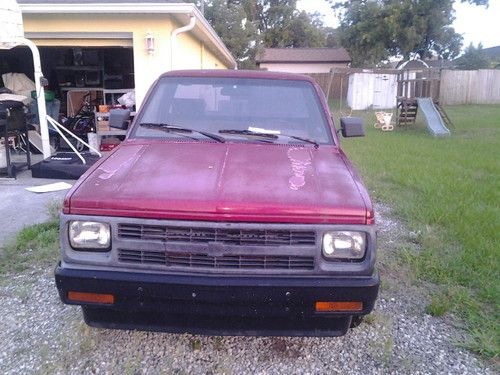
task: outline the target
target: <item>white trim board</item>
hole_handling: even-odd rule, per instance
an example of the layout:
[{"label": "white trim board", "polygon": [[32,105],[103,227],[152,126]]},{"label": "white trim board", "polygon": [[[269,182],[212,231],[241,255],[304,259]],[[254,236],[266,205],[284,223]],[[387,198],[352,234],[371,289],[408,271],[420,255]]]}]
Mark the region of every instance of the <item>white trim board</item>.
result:
[{"label": "white trim board", "polygon": [[31,39],[121,39],[133,39],[133,33],[125,32],[26,32],[25,34],[26,38]]}]

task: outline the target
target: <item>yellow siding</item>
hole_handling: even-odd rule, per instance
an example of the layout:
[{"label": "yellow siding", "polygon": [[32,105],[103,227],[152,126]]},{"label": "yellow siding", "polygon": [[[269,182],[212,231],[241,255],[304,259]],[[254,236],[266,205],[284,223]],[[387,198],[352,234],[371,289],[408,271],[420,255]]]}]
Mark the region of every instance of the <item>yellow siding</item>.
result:
[{"label": "yellow siding", "polygon": [[[134,50],[135,80],[137,105],[140,105],[149,87],[159,75],[171,69],[170,42],[172,29],[181,26],[171,21],[169,15],[161,14],[124,14],[116,15],[106,14],[78,15],[48,14],[23,14],[25,32],[52,33],[60,32],[119,33],[132,33],[132,40],[92,39],[75,39],[71,40],[57,39],[41,39],[34,41],[41,46],[132,46]],[[201,42],[188,33],[178,35],[177,44],[177,51],[174,55],[175,69],[196,69],[227,68],[211,51],[204,49]],[[145,40],[148,30],[153,33],[155,40],[155,51],[152,56],[146,51]]]},{"label": "yellow siding", "polygon": [[216,57],[214,53],[207,48],[203,48],[203,69],[227,69],[227,68],[221,60]]},{"label": "yellow siding", "polygon": [[[177,36],[177,52],[178,53],[174,52],[173,61],[173,69],[201,69],[201,44],[198,40],[193,37],[188,33],[182,33]],[[176,27],[180,27],[177,24]]]},{"label": "yellow siding", "polygon": [[[203,42],[195,38],[189,33],[180,33],[177,38],[177,47],[178,53],[174,55],[173,61],[174,69],[227,69],[227,66],[217,58],[213,52],[206,48]],[[176,28],[182,25],[175,25]]]}]

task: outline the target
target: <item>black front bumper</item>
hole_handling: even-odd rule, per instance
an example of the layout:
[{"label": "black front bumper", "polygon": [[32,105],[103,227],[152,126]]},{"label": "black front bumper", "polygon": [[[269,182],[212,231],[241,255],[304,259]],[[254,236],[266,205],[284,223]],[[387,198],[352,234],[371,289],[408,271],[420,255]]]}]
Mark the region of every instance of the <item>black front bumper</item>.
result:
[{"label": "black front bumper", "polygon": [[[379,280],[377,273],[370,277],[268,277],[260,276],[248,277],[192,275],[173,275],[69,269],[58,266],[55,271],[56,284],[63,303],[83,305],[86,323],[93,326],[175,332],[184,332],[221,335],[286,335],[309,336],[337,336],[345,334],[350,325],[352,316],[366,315],[372,310],[378,292]],[[336,302],[359,301],[363,303],[363,310],[355,313],[315,313],[315,301],[329,301]],[[68,301],[68,291],[110,294],[115,295],[115,304],[111,306]]]}]

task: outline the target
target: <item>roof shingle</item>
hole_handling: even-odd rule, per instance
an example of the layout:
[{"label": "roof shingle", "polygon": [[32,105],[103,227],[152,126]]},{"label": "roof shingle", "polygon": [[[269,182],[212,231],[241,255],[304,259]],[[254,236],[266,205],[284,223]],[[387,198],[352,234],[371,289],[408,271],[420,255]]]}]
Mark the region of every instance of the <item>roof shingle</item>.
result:
[{"label": "roof shingle", "polygon": [[351,59],[347,51],[343,48],[266,48],[257,55],[256,62],[259,63],[273,62],[280,63],[299,63],[312,62],[316,63],[321,62],[350,63]]}]

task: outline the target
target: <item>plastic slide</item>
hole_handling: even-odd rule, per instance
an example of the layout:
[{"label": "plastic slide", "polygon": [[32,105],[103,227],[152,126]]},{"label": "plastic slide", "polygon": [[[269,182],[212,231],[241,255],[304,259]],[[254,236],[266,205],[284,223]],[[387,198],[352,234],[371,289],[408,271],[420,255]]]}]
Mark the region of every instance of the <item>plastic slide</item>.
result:
[{"label": "plastic slide", "polygon": [[433,136],[450,136],[450,131],[446,126],[441,116],[435,106],[431,98],[417,98],[418,106],[419,110],[421,110],[425,118],[427,126],[429,130]]}]

